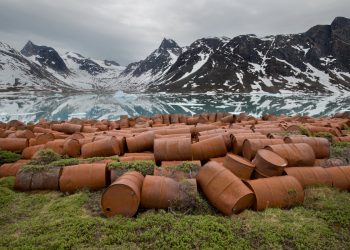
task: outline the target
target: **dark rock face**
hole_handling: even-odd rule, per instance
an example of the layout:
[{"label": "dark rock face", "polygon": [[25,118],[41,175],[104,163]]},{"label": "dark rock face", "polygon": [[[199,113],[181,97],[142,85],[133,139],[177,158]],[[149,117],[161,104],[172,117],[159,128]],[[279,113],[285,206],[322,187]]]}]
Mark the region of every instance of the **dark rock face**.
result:
[{"label": "dark rock face", "polygon": [[[140,77],[146,72],[161,75],[157,78],[153,78],[147,85],[148,91],[186,92],[224,91],[246,93],[253,91],[275,93],[286,91],[290,92],[301,91],[327,93],[350,90],[350,18],[338,17],[329,25],[316,25],[304,33],[299,34],[270,36],[261,38],[254,35],[243,35],[232,38],[205,38],[197,40],[188,47],[181,50],[175,43],[163,41],[160,47],[143,61],[130,64],[121,75],[125,75]],[[155,57],[156,51],[161,51],[161,47],[170,48],[176,48],[177,59],[171,66],[165,57]],[[165,63],[168,67],[162,67]]]},{"label": "dark rock face", "polygon": [[120,66],[120,64],[112,60],[104,60],[104,64],[107,66],[111,66],[112,65],[116,66]]},{"label": "dark rock face", "polygon": [[58,72],[67,74],[69,71],[66,65],[63,60],[59,55],[56,50],[50,47],[44,46],[38,46],[34,44],[30,41],[27,42],[27,43],[21,51],[22,54],[27,57],[36,56],[36,59],[42,66],[50,68]]},{"label": "dark rock face", "polygon": [[133,77],[138,77],[148,72],[150,74],[155,76],[168,70],[182,52],[182,48],[173,40],[164,38],[160,45],[158,49],[154,51],[144,60],[130,64],[126,68],[121,74],[121,76],[126,76],[130,75]]},{"label": "dark rock face", "polygon": [[67,57],[72,60],[79,65],[79,69],[86,71],[91,75],[94,76],[107,71],[107,70],[95,62],[89,59],[85,58],[79,54],[77,53],[73,53],[75,54],[79,57],[73,57],[69,55]]}]

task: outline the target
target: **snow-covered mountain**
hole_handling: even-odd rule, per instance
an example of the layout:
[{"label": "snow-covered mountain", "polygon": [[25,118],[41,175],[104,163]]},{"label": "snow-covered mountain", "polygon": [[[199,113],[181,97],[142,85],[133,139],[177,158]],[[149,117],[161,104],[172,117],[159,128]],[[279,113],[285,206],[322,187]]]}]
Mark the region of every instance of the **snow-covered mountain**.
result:
[{"label": "snow-covered mountain", "polygon": [[0,42],[0,92],[11,91],[38,91],[47,90],[61,92],[66,91],[70,91],[74,90],[72,87],[57,78],[52,74],[37,64],[32,62],[31,60],[25,57],[19,52],[12,48],[8,45]]},{"label": "snow-covered mountain", "polygon": [[78,91],[91,90],[96,90],[103,91],[116,89],[117,87],[115,77],[116,79],[125,67],[120,66],[118,63],[111,60],[98,60],[85,57],[78,53],[70,52],[57,52],[54,48],[45,46],[39,46],[30,41],[29,40],[21,51],[21,54],[54,76],[61,81],[65,83],[73,89]]},{"label": "snow-covered mountain", "polygon": [[[127,86],[139,87],[150,92],[164,91],[169,92],[205,92],[209,91],[241,93],[261,92],[276,93],[310,92],[325,93],[341,93],[350,91],[350,19],[342,17],[336,17],[331,25],[316,25],[304,33],[288,35],[279,35],[263,37],[258,37],[254,35],[243,35],[232,38],[205,38],[197,40],[185,49],[180,50],[176,44],[177,51],[182,53],[177,54],[176,60],[170,60],[169,52],[157,50],[144,60],[139,62],[130,64],[121,74],[122,78],[117,79],[123,81],[127,80]],[[156,58],[167,58],[165,65],[162,60],[157,62]],[[141,63],[144,70],[140,70]]]},{"label": "snow-covered mountain", "polygon": [[179,55],[184,51],[174,40],[164,38],[159,47],[159,48],[154,51],[144,60],[137,62],[129,64],[125,69],[119,76],[117,80],[119,87],[127,90],[135,87],[144,90],[148,86],[150,82],[156,82],[160,80],[170,69],[175,63],[178,59]]}]

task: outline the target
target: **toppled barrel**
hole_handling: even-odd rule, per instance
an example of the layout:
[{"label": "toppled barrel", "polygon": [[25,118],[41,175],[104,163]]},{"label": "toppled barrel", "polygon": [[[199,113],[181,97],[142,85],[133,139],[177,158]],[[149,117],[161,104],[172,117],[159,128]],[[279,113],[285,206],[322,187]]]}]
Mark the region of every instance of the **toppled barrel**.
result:
[{"label": "toppled barrel", "polygon": [[141,190],[144,178],[143,175],[136,171],[132,171],[124,174],[110,185],[103,193],[101,199],[101,205],[104,213],[107,217],[111,217],[120,214],[127,217],[131,217],[135,215],[138,209],[140,203],[141,195]]},{"label": "toppled barrel", "polygon": [[304,188],[308,186],[317,185],[323,185],[332,186],[332,179],[331,177],[324,168],[320,167],[291,167],[284,170],[289,176],[293,176],[301,183]]},{"label": "toppled barrel", "polygon": [[254,165],[255,164],[256,168],[255,170],[257,173],[256,177],[267,177],[278,176],[282,175],[285,168],[288,164],[288,162],[277,154],[271,151],[263,149],[259,149],[254,159],[253,160]]}]

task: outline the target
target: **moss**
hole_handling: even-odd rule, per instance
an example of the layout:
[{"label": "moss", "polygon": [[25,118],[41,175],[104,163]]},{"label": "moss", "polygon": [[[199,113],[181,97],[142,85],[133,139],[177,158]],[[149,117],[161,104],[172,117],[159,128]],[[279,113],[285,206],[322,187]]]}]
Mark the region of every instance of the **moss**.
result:
[{"label": "moss", "polygon": [[46,170],[50,168],[48,165],[35,165],[27,164],[22,167],[20,171],[23,172],[32,172],[32,173],[36,172],[40,172]]},{"label": "moss", "polygon": [[11,163],[15,162],[21,158],[21,155],[13,152],[0,150],[0,165],[1,165],[5,163]]},{"label": "moss", "polygon": [[109,163],[107,167],[111,170],[115,170],[119,173],[117,174],[120,175],[126,172],[131,171],[137,171],[143,174],[144,175],[153,175],[154,167],[156,167],[155,163],[152,161],[142,160],[138,160],[136,161],[116,162]]},{"label": "moss", "polygon": [[336,142],[338,143],[333,143],[331,146],[331,151],[330,149],[331,154],[331,158],[338,158],[346,162],[350,163],[350,142]]},{"label": "moss", "polygon": [[311,132],[306,128],[304,126],[300,126],[300,131],[301,135],[305,135],[309,137],[312,136]]},{"label": "moss", "polygon": [[200,167],[199,165],[189,161],[185,161],[180,164],[181,165],[174,166],[170,166],[166,168],[173,171],[181,171],[186,173],[195,172],[199,172],[197,171],[201,168]]},{"label": "moss", "polygon": [[57,161],[61,159],[61,156],[52,150],[50,149],[45,149],[38,151],[33,157],[28,164],[29,165],[46,165],[52,162]]},{"label": "moss", "polygon": [[331,133],[327,132],[318,132],[311,134],[315,137],[321,137],[327,139],[331,144],[333,140],[333,135]]},{"label": "moss", "polygon": [[82,161],[82,162],[87,163],[92,163],[100,161],[109,159],[113,161],[119,161],[119,157],[117,156],[112,156],[108,157],[95,157],[87,158],[83,160]]},{"label": "moss", "polygon": [[80,160],[76,158],[65,158],[67,159],[62,159],[49,163],[49,166],[60,167],[66,166],[77,165],[80,163]]}]

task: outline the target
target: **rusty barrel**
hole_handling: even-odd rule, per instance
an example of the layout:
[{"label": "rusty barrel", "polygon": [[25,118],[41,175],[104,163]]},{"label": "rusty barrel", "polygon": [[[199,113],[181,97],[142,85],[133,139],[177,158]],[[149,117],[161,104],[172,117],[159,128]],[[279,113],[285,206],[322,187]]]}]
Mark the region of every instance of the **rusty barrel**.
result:
[{"label": "rusty barrel", "polygon": [[338,167],[333,167],[325,168],[325,170],[330,176],[332,180],[332,186],[342,190],[350,190],[350,166],[340,166]]},{"label": "rusty barrel", "polygon": [[292,176],[280,176],[276,177],[272,177],[246,181],[247,184],[255,194],[255,201],[253,206],[255,210],[263,210],[267,208],[287,208],[296,205],[302,204],[304,200],[304,191],[302,186],[296,178]]},{"label": "rusty barrel", "polygon": [[254,170],[255,166],[249,161],[237,155],[228,153],[225,158],[224,163],[223,161],[223,166],[230,170],[230,171],[238,177],[245,180],[250,179],[251,175]]},{"label": "rusty barrel", "polygon": [[285,137],[284,141],[287,143],[305,143],[311,146],[315,153],[315,157],[319,159],[322,158],[329,158],[330,154],[330,145],[329,141],[325,138],[313,137]]},{"label": "rusty barrel", "polygon": [[31,159],[36,153],[37,152],[45,148],[45,145],[34,145],[36,146],[32,146],[25,148],[22,152],[22,158],[25,159]]},{"label": "rusty barrel", "polygon": [[65,123],[61,123],[63,124],[53,124],[51,127],[51,129],[57,131],[62,132],[66,134],[73,134],[77,132],[81,132],[83,128],[83,125],[77,124]]},{"label": "rusty barrel", "polygon": [[233,136],[232,140],[233,148],[233,153],[237,155],[242,155],[242,150],[244,141],[247,139],[266,139],[266,136],[261,134],[249,133],[240,133],[238,134]]},{"label": "rusty barrel", "polygon": [[99,140],[84,144],[81,149],[81,154],[83,158],[98,157],[104,157],[116,155],[121,155],[121,151],[120,144],[117,139],[113,136],[112,137],[108,137],[104,139]]},{"label": "rusty barrel", "polygon": [[288,144],[270,145],[265,148],[276,153],[280,156],[288,161],[288,167],[305,166],[313,166],[315,161],[315,154],[313,149],[308,144],[304,143],[292,143]]},{"label": "rusty barrel", "polygon": [[31,183],[33,174],[32,172],[28,172],[20,170],[19,170],[16,175],[15,183],[14,188],[14,189],[22,191],[27,191],[31,190]]},{"label": "rusty barrel", "polygon": [[15,152],[22,152],[27,146],[28,148],[29,143],[28,139],[24,138],[0,138],[0,149]]},{"label": "rusty barrel", "polygon": [[283,158],[277,154],[271,151],[264,149],[259,149],[254,159],[253,160],[254,165],[255,164],[257,173],[256,177],[261,178],[276,176],[278,176],[282,175],[285,168],[288,164],[287,160]]},{"label": "rusty barrel", "polygon": [[60,155],[64,155],[65,153],[63,148],[65,140],[63,139],[55,139],[57,140],[50,141],[45,144],[45,148],[47,149],[51,149],[52,150],[58,154]]},{"label": "rusty barrel", "polygon": [[15,176],[22,166],[26,165],[29,161],[30,160],[19,160],[13,163],[6,163],[1,165],[0,168],[0,178],[2,177]]},{"label": "rusty barrel", "polygon": [[318,167],[291,167],[285,169],[286,174],[290,176],[294,176],[302,185],[304,188],[308,186],[317,185],[323,185],[332,186],[332,179],[325,169],[326,168]]},{"label": "rusty barrel", "polygon": [[43,133],[45,134],[41,134],[37,136],[36,136],[35,140],[35,144],[37,145],[46,144],[47,142],[55,140],[55,138],[53,134],[51,133]]},{"label": "rusty barrel", "polygon": [[145,208],[154,208],[161,209],[168,208],[171,204],[173,202],[180,199],[180,186],[178,182],[173,179],[167,177],[161,176],[156,176],[146,175],[145,179],[144,179],[142,188],[141,197],[141,206]]},{"label": "rusty barrel", "polygon": [[244,155],[242,156],[248,160],[252,160],[255,156],[257,152],[259,149],[263,149],[265,146],[279,144],[284,144],[284,141],[281,139],[249,139],[249,138],[244,141],[242,149],[243,154]]},{"label": "rusty barrel", "polygon": [[108,182],[106,164],[81,164],[79,165],[67,166],[63,168],[62,174],[59,182],[60,186],[60,190],[63,192],[73,192],[80,189],[85,189],[85,188],[94,190],[105,187],[107,182]]},{"label": "rusty barrel", "polygon": [[220,164],[216,162],[210,161],[201,168],[196,178],[198,183],[206,196],[211,203],[221,212],[226,215],[230,215],[233,213],[238,213],[243,210],[249,208],[252,204],[254,200],[254,196],[251,190],[235,175],[229,170],[224,167]]},{"label": "rusty barrel", "polygon": [[15,133],[15,137],[18,138],[24,138],[28,139],[33,138],[35,137],[34,133],[30,130],[26,129],[27,130],[17,130]]},{"label": "rusty barrel", "polygon": [[171,138],[162,139],[164,138],[160,139],[155,139],[154,142],[154,154],[156,161],[179,161],[192,160],[191,141],[191,139],[187,138],[177,138],[179,139]]},{"label": "rusty barrel", "polygon": [[213,137],[196,143],[192,144],[192,154],[193,160],[208,160],[211,158],[220,157],[225,156],[227,152],[227,148],[223,136],[219,135],[220,136]]},{"label": "rusty barrel", "polygon": [[127,137],[126,140],[127,145],[129,152],[133,153],[136,152],[142,152],[150,150],[154,149],[153,148],[154,143],[155,135],[153,131],[149,131],[151,132],[144,132],[137,135],[131,137]]},{"label": "rusty barrel", "polygon": [[138,209],[140,203],[141,197],[141,190],[144,178],[143,175],[136,171],[132,171],[124,174],[111,184],[103,193],[101,199],[101,206],[105,215],[108,217],[111,217],[120,214],[127,217],[131,217],[135,215]]},{"label": "rusty barrel", "polygon": [[78,139],[66,139],[63,145],[63,149],[65,153],[66,154],[71,157],[76,157],[80,156],[81,152],[81,145]]},{"label": "rusty barrel", "polygon": [[61,169],[60,167],[53,167],[55,168],[51,168],[40,171],[34,172],[32,174],[31,185],[30,189],[33,190],[59,190],[59,181],[60,177]]}]

